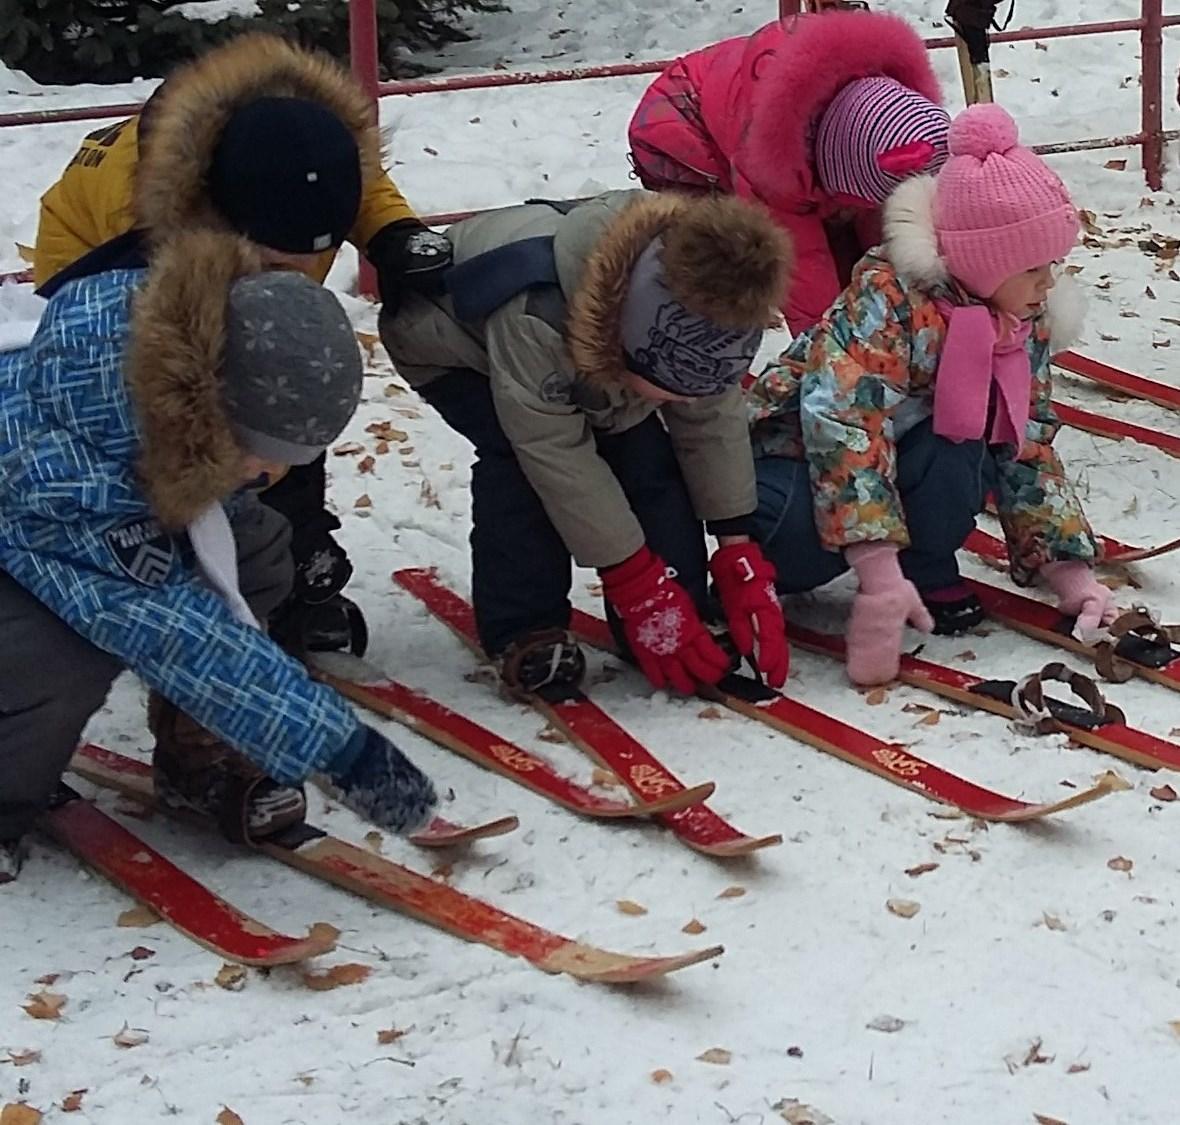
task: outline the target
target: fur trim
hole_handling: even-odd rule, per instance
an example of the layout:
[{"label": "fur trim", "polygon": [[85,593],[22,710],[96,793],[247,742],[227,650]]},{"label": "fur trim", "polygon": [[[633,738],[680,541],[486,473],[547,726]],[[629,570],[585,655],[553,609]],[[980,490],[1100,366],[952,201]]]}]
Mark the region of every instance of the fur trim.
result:
[{"label": "fur trim", "polygon": [[227,296],[234,279],[261,271],[258,249],[241,237],[208,231],[193,231],[174,238],[157,249],[145,284],[134,301],[126,378],[141,430],[141,456],[137,467],[155,514],[170,529],[181,529],[210,503],[231,494],[239,485],[241,452],[231,432],[222,406],[220,370],[225,343]]},{"label": "fur trim", "polygon": [[153,100],[150,128],[141,138],[141,153],[136,175],[135,204],[136,224],[158,239],[195,225],[226,231],[229,227],[208,200],[206,178],[216,144],[231,114],[244,105],[263,96],[291,96],[317,102],[338,116],[353,134],[360,152],[363,183],[367,185],[382,174],[379,131],[369,101],[351,75],[326,55],[303,50],[277,36],[259,33],[242,36],[188,64],[170,77]]},{"label": "fur trim", "polygon": [[566,335],[575,368],[583,377],[602,382],[617,382],[622,375],[621,313],[634,265],[653,238],[662,235],[664,243],[661,259],[668,288],[688,310],[733,330],[767,326],[787,286],[791,260],[790,239],[761,208],[733,197],[689,197],[673,193],[643,194],[619,213],[599,239],[586,263],[578,289],[570,301]]},{"label": "fur trim", "polygon": [[1050,331],[1050,355],[1055,355],[1073,346],[1079,341],[1085,322],[1087,303],[1084,292],[1072,276],[1062,273],[1058,278],[1046,301],[1046,322]]},{"label": "fur trim", "polygon": [[778,197],[773,185],[793,183],[798,170],[811,168],[810,138],[814,121],[844,85],[861,77],[890,77],[938,105],[943,103],[941,89],[920,36],[904,19],[889,14],[848,10],[826,12],[782,18],[779,44],[757,62],[757,77],[752,84],[749,109],[750,123],[738,163],[749,180],[769,202]]},{"label": "fur trim", "polygon": [[897,187],[884,204],[882,214],[883,242],[886,255],[900,277],[904,280],[926,287],[947,283],[951,279],[939,251],[933,213],[936,183],[933,176],[918,176],[905,181]]}]

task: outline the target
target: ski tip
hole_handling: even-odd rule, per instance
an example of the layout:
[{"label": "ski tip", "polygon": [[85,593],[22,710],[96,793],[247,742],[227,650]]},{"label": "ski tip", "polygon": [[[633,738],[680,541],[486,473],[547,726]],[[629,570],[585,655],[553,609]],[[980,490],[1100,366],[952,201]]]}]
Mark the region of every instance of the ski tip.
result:
[{"label": "ski tip", "polygon": [[419,847],[442,848],[505,835],[515,831],[519,826],[519,820],[514,814],[473,826],[466,826],[452,823],[440,817],[436,817],[426,829],[409,837],[411,842]]},{"label": "ski tip", "polygon": [[695,805],[702,804],[714,794],[716,787],[713,781],[694,786],[678,789],[650,800],[645,800],[635,806],[635,815],[656,815],[677,812]]},{"label": "ski tip", "polygon": [[780,846],[783,842],[783,836],[777,833],[761,837],[753,837],[741,835],[737,838],[716,843],[689,843],[695,850],[715,858],[739,858],[769,847]]},{"label": "ski tip", "polygon": [[675,956],[662,957],[625,955],[575,942],[571,942],[550,953],[540,965],[544,970],[555,973],[564,973],[586,982],[606,984],[630,984],[657,979],[691,966],[716,959],[724,953],[724,946],[717,945],[701,950]]}]

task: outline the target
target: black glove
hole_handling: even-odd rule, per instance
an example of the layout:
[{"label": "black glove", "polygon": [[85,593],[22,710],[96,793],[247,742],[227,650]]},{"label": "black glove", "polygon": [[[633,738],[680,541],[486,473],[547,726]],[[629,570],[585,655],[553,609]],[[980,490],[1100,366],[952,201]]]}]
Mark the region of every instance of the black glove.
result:
[{"label": "black glove", "polygon": [[362,724],[324,771],[342,803],[377,826],[401,835],[410,835],[429,825],[439,802],[431,780],[408,760],[400,750],[374,729]]},{"label": "black glove", "polygon": [[417,292],[433,296],[442,294],[445,273],[452,263],[452,244],[446,235],[432,231],[416,218],[408,218],[386,225],[369,241],[365,253],[377,271],[382,304],[390,314],[395,313],[405,292]]}]

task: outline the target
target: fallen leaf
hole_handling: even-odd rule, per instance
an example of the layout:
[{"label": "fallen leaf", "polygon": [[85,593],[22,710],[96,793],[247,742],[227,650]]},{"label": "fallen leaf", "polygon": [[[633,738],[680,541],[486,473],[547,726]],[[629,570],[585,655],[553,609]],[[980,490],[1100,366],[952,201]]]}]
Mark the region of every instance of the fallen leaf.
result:
[{"label": "fallen leaf", "polygon": [[789,1125],[834,1125],[834,1120],[814,1107],[800,1102],[795,1099],[784,1099],[772,1106]]},{"label": "fallen leaf", "polygon": [[640,916],[648,913],[648,909],[631,900],[617,900],[616,905],[619,912],[631,916]]},{"label": "fallen leaf", "polygon": [[431,877],[443,881],[449,880],[454,875],[454,863],[450,861],[445,861],[434,866],[430,873]]},{"label": "fallen leaf", "polygon": [[1091,1064],[1087,1063],[1074,1063],[1069,1066],[1067,1070],[1067,1074],[1082,1073],[1091,1070]]},{"label": "fallen leaf", "polygon": [[740,885],[731,885],[720,892],[717,896],[718,899],[725,899],[738,898],[744,896],[747,892],[746,888]]},{"label": "fallen leaf", "polygon": [[1044,1055],[1041,1051],[1043,1042],[1039,1037],[1031,1043],[1029,1049],[1024,1058],[1022,1065],[1026,1067],[1033,1065],[1041,1065],[1052,1062],[1054,1057]]},{"label": "fallen leaf", "polygon": [[438,156],[438,151],[430,146],[423,146],[423,150],[426,154],[434,156]]},{"label": "fallen leaf", "polygon": [[1112,159],[1105,162],[1104,169],[1111,170],[1123,171],[1126,169],[1127,161],[1126,159]]},{"label": "fallen leaf", "polygon": [[117,919],[117,926],[127,928],[148,927],[159,923],[161,919],[157,913],[148,906],[140,904],[121,913]]},{"label": "fallen leaf", "polygon": [[62,1112],[74,1112],[80,1110],[82,1107],[83,1096],[86,1092],[86,1088],[73,1091],[63,1099],[61,1106]]},{"label": "fallen leaf", "polygon": [[878,1015],[864,1026],[868,1029],[886,1033],[894,1033],[902,1029],[905,1025],[905,1021],[897,1017],[886,1015]]},{"label": "fallen leaf", "polygon": [[61,1010],[69,1000],[65,995],[41,991],[28,996],[29,1003],[23,1006],[27,1014],[36,1019],[49,1019],[53,1020],[61,1018]]},{"label": "fallen leaf", "polygon": [[697,919],[694,918],[687,923],[682,928],[680,932],[691,935],[697,935],[706,931],[707,927]]},{"label": "fallen leaf", "polygon": [[390,447],[389,443],[385,441],[378,441],[375,447],[375,453],[379,455],[385,455],[389,453]]},{"label": "fallen leaf", "polygon": [[1062,932],[1067,929],[1066,925],[1056,916],[1043,911],[1043,923],[1049,930]]},{"label": "fallen leaf", "polygon": [[342,456],[355,455],[364,452],[365,447],[362,443],[356,442],[348,442],[335,447],[332,451],[334,456]]},{"label": "fallen leaf", "polygon": [[406,456],[412,455],[415,451],[413,445],[409,445],[398,449],[399,455]]},{"label": "fallen leaf", "polygon": [[1149,285],[1145,287],[1145,296],[1152,300],[1156,299],[1156,294]]},{"label": "fallen leaf", "polygon": [[723,718],[723,713],[720,708],[714,705],[709,705],[704,708],[698,713],[697,717],[701,719],[710,720],[719,720]]},{"label": "fallen leaf", "polygon": [[225,963],[215,976],[215,983],[221,988],[228,991],[240,991],[244,989],[247,983],[247,972],[245,967],[239,964]]},{"label": "fallen leaf", "polygon": [[146,1029],[132,1028],[125,1023],[122,1029],[112,1036],[113,1042],[120,1047],[128,1049],[136,1047],[149,1041],[149,1034]]},{"label": "fallen leaf", "polygon": [[976,653],[972,650],[966,650],[956,655],[952,658],[954,659],[967,662],[973,661],[977,659]]},{"label": "fallen leaf", "polygon": [[224,1106],[215,1119],[217,1125],[244,1125],[243,1119],[234,1111]]},{"label": "fallen leaf", "polygon": [[886,689],[882,687],[877,687],[866,694],[865,698],[867,703],[872,706],[876,706],[885,703],[888,697],[888,693]]},{"label": "fallen leaf", "polygon": [[381,855],[384,841],[382,834],[379,831],[373,830],[366,833],[363,839],[367,847],[376,854]]},{"label": "fallen leaf", "polygon": [[428,508],[441,510],[441,503],[434,488],[427,480],[423,480],[421,485],[419,498],[421,503]]},{"label": "fallen leaf", "polygon": [[372,473],[376,463],[375,458],[371,455],[367,455],[357,463],[357,471],[363,474]]},{"label": "fallen leaf", "polygon": [[372,507],[372,502],[368,494],[363,494],[354,501],[353,507],[359,509],[366,509]]},{"label": "fallen leaf", "polygon": [[1180,1020],[1169,1021],[1169,1028],[1178,1036],[1180,1036]]},{"label": "fallen leaf", "polygon": [[365,427],[366,432],[374,435],[381,441],[392,444],[398,444],[406,442],[409,435],[404,431],[395,427],[388,421],[374,422]]},{"label": "fallen leaf", "polygon": [[21,1051],[15,1051],[8,1049],[9,1060],[14,1067],[22,1067],[41,1061],[41,1051],[33,1049]]},{"label": "fallen leaf", "polygon": [[788,1057],[795,1058],[803,1058],[804,1053],[801,1047],[797,1046],[790,1046],[787,1050]]},{"label": "fallen leaf", "polygon": [[53,984],[60,978],[61,974],[59,973],[49,973],[35,979],[35,983],[48,986]]},{"label": "fallen leaf", "polygon": [[41,1112],[25,1104],[9,1103],[0,1110],[0,1125],[37,1125],[42,1119]]},{"label": "fallen leaf", "polygon": [[920,911],[921,907],[919,903],[911,900],[893,898],[888,900],[886,904],[887,909],[892,913],[903,918],[911,918],[917,915]]},{"label": "fallen leaf", "polygon": [[591,780],[593,785],[606,788],[622,788],[622,781],[611,771],[596,767],[592,770]]},{"label": "fallen leaf", "polygon": [[909,868],[905,869],[905,874],[911,878],[915,878],[935,870],[940,866],[938,862],[925,862]]},{"label": "fallen leaf", "polygon": [[933,710],[917,721],[916,725],[937,725],[940,721],[941,715],[937,710]]},{"label": "fallen leaf", "polygon": [[377,1031],[377,1042],[381,1045],[388,1045],[394,1043],[407,1034],[407,1030],[391,1028]]},{"label": "fallen leaf", "polygon": [[1034,1120],[1040,1125],[1068,1125],[1068,1123],[1060,1119],[1038,1113],[1034,1113]]},{"label": "fallen leaf", "polygon": [[314,991],[328,991],[339,987],[361,983],[371,975],[371,966],[355,963],[342,963],[322,972],[304,972],[302,976],[303,984]]},{"label": "fallen leaf", "polygon": [[1093,777],[1096,784],[1103,786],[1113,791],[1126,791],[1133,788],[1132,784],[1115,771],[1108,770]]},{"label": "fallen leaf", "polygon": [[673,1080],[673,1074],[666,1069],[659,1069],[652,1071],[650,1077],[652,1082],[656,1084],[665,1084]]},{"label": "fallen leaf", "polygon": [[1169,784],[1165,784],[1161,786],[1154,787],[1150,790],[1150,794],[1154,799],[1165,802],[1173,802],[1177,800],[1177,791]]},{"label": "fallen leaf", "polygon": [[539,740],[552,744],[567,744],[569,740],[565,734],[556,727],[551,724],[545,727],[537,736]]},{"label": "fallen leaf", "polygon": [[155,956],[154,950],[144,946],[138,946],[129,951],[128,955],[132,960],[139,961],[145,960]]},{"label": "fallen leaf", "polygon": [[715,1047],[706,1050],[696,1057],[697,1060],[716,1065],[729,1065],[732,1058],[732,1053],[728,1050],[719,1047]]},{"label": "fallen leaf", "polygon": [[386,397],[394,397],[406,394],[406,389],[394,383],[388,383],[385,387],[383,392]]},{"label": "fallen leaf", "polygon": [[1130,872],[1133,867],[1133,861],[1123,856],[1117,856],[1108,861],[1107,866],[1109,869],[1121,872]]}]

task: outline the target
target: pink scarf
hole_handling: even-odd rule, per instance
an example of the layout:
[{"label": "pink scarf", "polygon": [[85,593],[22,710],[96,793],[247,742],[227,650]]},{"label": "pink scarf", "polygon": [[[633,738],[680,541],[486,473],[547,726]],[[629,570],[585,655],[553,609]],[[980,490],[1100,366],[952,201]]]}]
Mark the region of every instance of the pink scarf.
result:
[{"label": "pink scarf", "polygon": [[934,432],[955,442],[984,439],[992,387],[996,389],[996,409],[988,442],[1010,444],[1020,449],[1023,444],[1029,415],[1032,374],[1026,346],[1032,323],[1003,314],[995,314],[984,305],[956,306],[937,298],[935,303],[948,326],[936,377],[934,399]]}]

